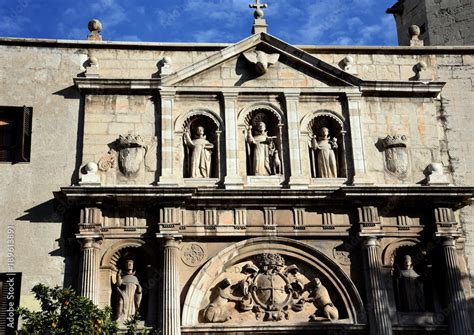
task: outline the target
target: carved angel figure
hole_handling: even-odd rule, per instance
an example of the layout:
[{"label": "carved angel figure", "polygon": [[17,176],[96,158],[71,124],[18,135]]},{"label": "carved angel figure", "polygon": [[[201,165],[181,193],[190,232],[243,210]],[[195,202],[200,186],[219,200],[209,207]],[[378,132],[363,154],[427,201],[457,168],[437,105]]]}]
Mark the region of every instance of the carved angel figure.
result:
[{"label": "carved angel figure", "polygon": [[135,276],[134,263],[133,259],[127,259],[125,262],[125,269],[122,271],[118,270],[116,277],[116,290],[118,294],[117,309],[117,320],[119,324],[122,324],[136,314],[139,308],[142,296],[142,289],[137,277]]},{"label": "carved angel figure", "polygon": [[336,138],[330,139],[329,134],[329,128],[323,127],[320,131],[320,137],[314,136],[312,140],[311,146],[313,150],[317,151],[317,175],[322,178],[337,178],[337,166],[335,154],[334,149],[337,149],[338,147]]},{"label": "carved angel figure", "polygon": [[250,62],[255,64],[256,68],[256,71],[261,75],[265,74],[268,70],[269,65],[271,65],[275,64],[278,60],[280,55],[278,54],[268,54],[262,51],[258,50],[254,51],[252,51],[244,53],[244,57]]},{"label": "carved angel figure", "polygon": [[210,178],[211,168],[212,152],[214,145],[206,139],[205,130],[202,126],[196,127],[195,138],[196,139],[192,140],[188,129],[187,128],[184,134],[184,139],[185,143],[192,152],[190,156],[190,161],[189,176],[192,178]]}]

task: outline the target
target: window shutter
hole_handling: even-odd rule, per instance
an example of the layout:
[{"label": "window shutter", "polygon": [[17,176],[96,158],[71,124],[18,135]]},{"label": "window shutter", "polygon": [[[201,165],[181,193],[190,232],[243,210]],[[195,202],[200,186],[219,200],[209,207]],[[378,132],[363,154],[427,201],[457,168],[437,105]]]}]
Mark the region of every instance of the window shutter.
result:
[{"label": "window shutter", "polygon": [[22,162],[29,162],[30,160],[31,143],[32,115],[32,109],[28,107],[24,106],[23,109],[22,119],[20,125],[21,129],[21,137],[19,161]]}]

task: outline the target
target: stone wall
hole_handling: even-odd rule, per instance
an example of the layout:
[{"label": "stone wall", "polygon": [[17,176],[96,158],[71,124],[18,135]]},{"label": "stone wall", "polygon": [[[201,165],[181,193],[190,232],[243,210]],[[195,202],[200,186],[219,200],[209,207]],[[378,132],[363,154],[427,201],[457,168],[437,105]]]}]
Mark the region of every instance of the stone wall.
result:
[{"label": "stone wall", "polygon": [[[159,133],[156,109],[151,95],[135,97],[120,94],[108,99],[105,95],[91,96],[86,102],[73,86],[72,78],[85,71],[84,64],[89,52],[99,59],[100,76],[112,78],[150,78],[158,71],[157,64],[164,55],[171,57],[174,70],[178,70],[214,53],[218,48],[214,46],[193,47],[189,45],[174,46],[142,45],[136,48],[117,45],[99,46],[92,43],[73,44],[0,41],[0,71],[5,74],[0,80],[0,91],[9,93],[0,96],[0,106],[33,106],[33,129],[31,162],[26,164],[2,164],[0,176],[0,198],[4,211],[1,220],[0,241],[6,241],[7,225],[13,224],[15,229],[15,270],[24,273],[22,304],[28,304],[30,287],[39,282],[53,285],[74,282],[68,273],[69,256],[58,252],[68,227],[61,227],[61,212],[54,209],[52,195],[59,187],[77,184],[81,165],[89,161],[98,161],[117,137],[128,132],[139,132],[147,138]],[[412,148],[412,177],[407,183],[416,183],[423,178],[422,169],[431,161],[441,160],[457,185],[474,185],[474,179],[471,169],[474,142],[471,135],[474,131],[471,112],[474,106],[474,61],[473,51],[468,48],[346,48],[337,47],[329,49],[305,48],[309,52],[336,67],[349,52],[354,58],[353,72],[365,80],[408,80],[414,76],[413,66],[422,60],[428,64],[427,74],[433,79],[448,82],[435,109],[432,99],[417,98],[406,104],[400,104],[400,100],[387,98],[370,98],[364,108],[364,129],[369,135],[366,139],[366,146],[371,148],[370,155],[379,155],[375,146],[377,139],[390,133],[408,131]],[[465,209],[461,216],[467,235],[466,248],[472,278],[474,274],[474,234],[472,209]],[[380,161],[370,165],[376,182],[391,184],[397,182],[385,174]],[[215,75],[218,83],[227,83],[229,72],[224,65]],[[156,181],[156,174],[149,172],[140,180],[140,184],[149,184]],[[281,80],[295,75],[282,66],[277,68]],[[4,248],[0,249],[1,271],[6,271],[6,253]],[[189,101],[177,101],[178,111],[190,108]],[[311,83],[302,76],[288,79],[306,85]],[[275,81],[270,81],[259,85],[272,85]]]},{"label": "stone wall", "polygon": [[397,26],[399,45],[409,45],[408,27],[411,25],[418,25],[422,30],[422,35],[419,37],[424,40],[425,45],[474,45],[474,34],[472,30],[472,23],[474,19],[474,9],[471,0],[443,0],[439,1],[427,0],[412,0],[410,1],[401,1],[397,2],[404,8],[401,12],[395,14],[395,18]]}]

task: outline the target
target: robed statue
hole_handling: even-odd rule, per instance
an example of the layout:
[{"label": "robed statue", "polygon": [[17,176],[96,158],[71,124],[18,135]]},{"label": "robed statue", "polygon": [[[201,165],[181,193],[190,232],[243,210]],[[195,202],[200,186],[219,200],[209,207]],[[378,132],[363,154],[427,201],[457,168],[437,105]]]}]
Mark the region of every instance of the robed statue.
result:
[{"label": "robed statue", "polygon": [[399,310],[403,312],[421,312],[425,311],[425,304],[423,282],[422,278],[413,268],[412,259],[410,255],[404,255],[401,265],[401,268],[396,268],[394,275],[396,290],[399,306]]},{"label": "robed statue", "polygon": [[189,168],[188,175],[192,178],[209,178],[211,173],[212,153],[214,145],[206,139],[205,130],[203,127],[200,126],[196,128],[195,134],[195,138],[192,139],[188,129],[185,130],[184,136],[184,140],[186,145],[191,152],[188,156],[189,160]]},{"label": "robed statue", "polygon": [[252,126],[248,126],[246,142],[252,147],[249,151],[249,158],[251,163],[250,174],[257,176],[267,176],[279,174],[281,173],[281,161],[275,145],[275,141],[276,137],[268,136],[265,123],[259,121],[256,125],[255,135],[252,134]]},{"label": "robed statue", "polygon": [[316,153],[316,166],[317,176],[321,178],[337,178],[337,165],[335,151],[338,147],[336,138],[329,138],[329,129],[325,127],[322,127],[319,136],[314,136],[311,143],[311,147]]},{"label": "robed statue", "polygon": [[134,261],[131,259],[125,259],[124,269],[117,272],[116,279],[117,303],[117,322],[121,324],[133,317],[138,312],[142,296],[142,288],[135,274],[134,265]]}]

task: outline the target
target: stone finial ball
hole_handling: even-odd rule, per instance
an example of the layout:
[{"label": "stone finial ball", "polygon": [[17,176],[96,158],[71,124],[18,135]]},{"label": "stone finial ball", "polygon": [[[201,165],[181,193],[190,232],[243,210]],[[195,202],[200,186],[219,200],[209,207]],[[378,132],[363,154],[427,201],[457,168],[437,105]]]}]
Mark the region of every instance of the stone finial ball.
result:
[{"label": "stone finial ball", "polygon": [[89,21],[88,26],[89,31],[91,32],[95,31],[100,33],[102,30],[102,25],[100,21],[96,19],[92,19],[94,20]]},{"label": "stone finial ball", "polygon": [[434,174],[443,174],[443,167],[442,163],[440,163],[434,162],[430,164],[428,168],[431,173]]},{"label": "stone finial ball", "polygon": [[262,19],[264,17],[264,13],[262,9],[259,8],[255,10],[254,14],[254,18],[257,19]]},{"label": "stone finial ball", "polygon": [[355,63],[354,62],[354,60],[352,56],[348,55],[349,56],[344,57],[343,61],[345,65],[346,64],[347,65]]},{"label": "stone finial ball", "polygon": [[98,59],[96,57],[92,56],[90,56],[89,59],[89,63],[92,65],[98,65]]},{"label": "stone finial ball", "polygon": [[172,61],[171,57],[167,56],[164,56],[162,60],[163,64],[171,65],[172,63]]},{"label": "stone finial ball", "polygon": [[98,165],[94,162],[90,162],[86,164],[85,169],[87,173],[97,173],[98,169]]},{"label": "stone finial ball", "polygon": [[411,37],[418,36],[421,34],[421,31],[419,26],[415,25],[411,25],[409,28],[409,33]]},{"label": "stone finial ball", "polygon": [[420,61],[420,62],[416,64],[416,67],[418,71],[425,71],[428,67],[427,63],[423,61]]}]

